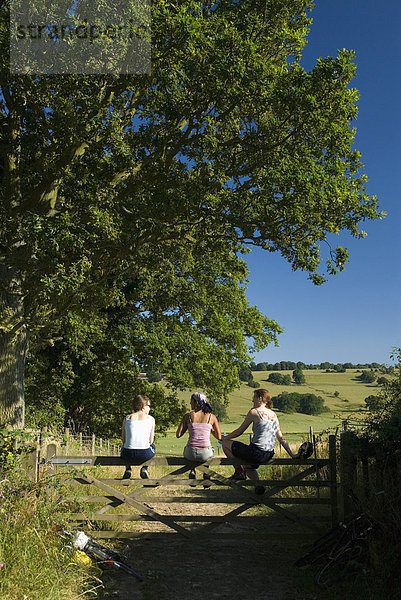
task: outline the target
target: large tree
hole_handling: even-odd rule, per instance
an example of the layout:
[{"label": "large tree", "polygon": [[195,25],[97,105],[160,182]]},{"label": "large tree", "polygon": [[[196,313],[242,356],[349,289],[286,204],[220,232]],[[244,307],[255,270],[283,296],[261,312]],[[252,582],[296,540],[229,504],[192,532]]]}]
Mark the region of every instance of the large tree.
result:
[{"label": "large tree", "polygon": [[[319,61],[309,73],[299,65],[310,22],[307,16],[310,0],[223,1],[211,4],[157,0],[152,5],[152,71],[144,75],[11,75],[8,66],[7,5],[1,4],[1,170],[0,307],[0,423],[24,424],[24,369],[29,340],[31,355],[42,344],[63,344],[71,365],[86,349],[85,361],[107,359],[112,352],[114,362],[169,371],[175,385],[196,384],[224,395],[236,382],[236,363],[247,361],[245,335],[260,349],[273,339],[280,328],[245,302],[246,266],[239,255],[250,244],[281,253],[295,268],[305,270],[316,284],[325,280],[319,269],[320,246],[329,234],[345,229],[360,238],[359,222],[378,217],[376,200],[366,195],[359,153],[352,148],[358,93],[349,86],[355,70],[349,50]],[[344,268],[348,252],[340,246],[329,253],[327,267],[330,274]],[[98,357],[94,347],[102,343]],[[112,320],[118,313],[121,323]]]}]

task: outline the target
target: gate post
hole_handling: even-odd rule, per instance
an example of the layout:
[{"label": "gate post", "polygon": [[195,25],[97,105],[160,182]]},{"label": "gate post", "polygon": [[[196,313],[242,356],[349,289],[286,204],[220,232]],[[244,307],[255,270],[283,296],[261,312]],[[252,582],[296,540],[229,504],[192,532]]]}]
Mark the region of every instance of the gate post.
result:
[{"label": "gate post", "polygon": [[342,509],[342,519],[344,520],[351,515],[355,508],[353,498],[355,494],[356,484],[357,457],[355,451],[355,434],[351,431],[344,430],[341,436],[341,448],[340,452],[341,460],[340,459],[341,471]]},{"label": "gate post", "polygon": [[330,479],[330,491],[331,509],[332,525],[333,527],[338,524],[339,520],[338,509],[337,479],[337,467],[336,444],[336,435],[329,435],[329,457]]}]

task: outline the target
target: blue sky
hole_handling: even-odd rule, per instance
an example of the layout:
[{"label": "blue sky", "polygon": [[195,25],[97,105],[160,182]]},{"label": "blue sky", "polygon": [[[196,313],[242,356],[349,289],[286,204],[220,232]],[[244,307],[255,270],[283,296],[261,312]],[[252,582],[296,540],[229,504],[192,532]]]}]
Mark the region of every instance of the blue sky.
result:
[{"label": "blue sky", "polygon": [[359,90],[360,95],[355,148],[361,151],[364,171],[369,177],[367,192],[379,198],[381,209],[389,214],[384,221],[367,221],[362,227],[368,234],[367,238],[358,241],[344,233],[337,241],[350,249],[350,260],[345,271],[329,279],[323,286],[317,287],[310,282],[305,273],[292,271],[290,265],[279,255],[256,250],[246,256],[250,272],[248,299],[270,318],[275,319],[286,330],[279,337],[279,347],[271,346],[255,355],[255,362],[289,360],[311,363],[329,362],[375,362],[392,364],[390,357],[392,347],[401,345],[401,317],[400,312],[401,280],[400,273],[401,243],[400,231],[401,217],[399,181],[401,166],[401,0],[383,0],[382,4],[374,0],[315,0],[316,5],[311,14],[313,21],[302,63],[305,69],[311,69],[318,58],[336,54],[340,48],[354,49],[356,56],[357,74],[351,85]]}]

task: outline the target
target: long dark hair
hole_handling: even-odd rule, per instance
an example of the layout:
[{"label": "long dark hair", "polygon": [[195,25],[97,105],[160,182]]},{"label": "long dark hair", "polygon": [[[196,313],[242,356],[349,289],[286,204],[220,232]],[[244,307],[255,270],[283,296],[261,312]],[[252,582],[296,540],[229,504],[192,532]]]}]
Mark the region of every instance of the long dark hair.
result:
[{"label": "long dark hair", "polygon": [[191,401],[192,401],[198,406],[200,410],[206,414],[208,413],[212,413],[213,411],[212,405],[207,400],[206,396],[203,394],[199,392],[195,392],[191,397]]}]

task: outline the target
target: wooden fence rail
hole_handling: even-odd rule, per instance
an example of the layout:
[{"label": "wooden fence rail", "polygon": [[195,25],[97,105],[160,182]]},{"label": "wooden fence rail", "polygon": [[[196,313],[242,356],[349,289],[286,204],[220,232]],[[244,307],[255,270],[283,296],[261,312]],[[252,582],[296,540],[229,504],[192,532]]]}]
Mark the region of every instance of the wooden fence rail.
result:
[{"label": "wooden fence rail", "polygon": [[[336,443],[334,435],[330,437],[328,458],[301,460],[286,458],[274,458],[266,465],[267,469],[278,465],[282,471],[289,467],[293,467],[287,478],[268,478],[255,482],[229,479],[220,472],[222,467],[239,464],[240,460],[216,457],[202,463],[192,463],[181,457],[157,456],[147,463],[154,473],[153,467],[163,467],[164,475],[150,479],[133,478],[129,479],[103,478],[94,467],[123,467],[128,463],[116,456],[103,456],[99,455],[83,456],[74,455],[60,456],[55,445],[48,446],[46,459],[41,460],[40,468],[62,473],[63,482],[68,486],[83,486],[88,488],[88,493],[80,498],[89,508],[71,515],[74,521],[122,522],[137,521],[157,521],[186,537],[204,534],[220,524],[230,522],[238,516],[256,505],[265,505],[289,520],[303,522],[302,518],[290,507],[298,505],[328,505],[333,524],[338,523],[338,509],[336,463]],[[166,514],[158,507],[164,504],[181,506],[195,502],[199,503],[235,505],[226,514],[208,514]],[[133,531],[102,531],[93,532],[97,537],[133,537]],[[305,492],[282,497],[282,491],[301,487]],[[202,479],[188,479],[188,472],[195,467]],[[264,494],[256,494],[255,485],[265,486]],[[131,511],[123,514],[113,510],[122,506]],[[202,523],[202,527],[192,528],[195,523]],[[183,522],[189,524],[190,528],[182,526]],[[185,491],[189,496],[183,496],[181,490]]]}]

